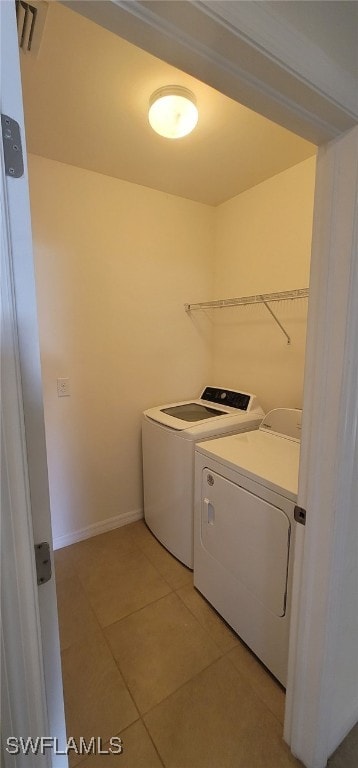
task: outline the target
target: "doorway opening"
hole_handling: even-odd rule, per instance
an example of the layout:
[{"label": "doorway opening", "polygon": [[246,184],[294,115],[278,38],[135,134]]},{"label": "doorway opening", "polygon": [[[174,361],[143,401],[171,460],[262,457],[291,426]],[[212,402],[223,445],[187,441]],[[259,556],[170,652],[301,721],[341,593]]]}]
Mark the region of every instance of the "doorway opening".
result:
[{"label": "doorway opening", "polygon": [[[205,107],[198,123],[204,125],[196,166],[191,164],[190,145],[167,146],[147,132],[153,144],[147,161],[139,126],[130,127],[131,110],[116,102],[112,78],[100,71],[105,62],[119,87],[127,74],[133,87],[128,99],[133,112],[146,103],[163,64],[156,59],[149,91],[142,68],[134,85],[136,66],[133,47],[98,27],[98,59],[91,35],[95,25],[60,5],[51,5],[38,58],[23,57],[23,85],[30,167],[30,178],[51,499],[55,545],[61,547],[141,516],[141,491],[138,417],[151,404],[190,397],[206,383],[235,385],[257,394],[266,411],[278,404],[301,408],[305,340],[306,302],[282,305],[280,319],[290,328],[291,346],[258,307],[241,313],[230,308],[218,317],[204,315],[192,321],[184,312],[184,302],[303,288],[308,285],[315,165],[315,147],[248,111],[198,82],[209,117],[205,126]],[[259,175],[215,198],[237,161],[237,149],[230,157],[224,154],[233,124],[237,130],[236,146],[241,148],[248,137],[254,141],[253,159],[247,163],[247,154],[236,167],[236,177],[241,177],[245,158],[249,176],[255,159]],[[124,47],[129,58],[116,70],[110,58],[110,47]],[[120,171],[114,174],[116,141],[126,147]],[[116,119],[123,130],[139,136],[131,151],[116,127]],[[104,165],[88,135],[99,113],[96,140]],[[68,379],[68,397],[58,397],[57,379]],[[199,184],[214,156],[220,162],[209,171],[212,183]],[[213,150],[211,141],[216,121],[224,132]],[[85,126],[78,135],[80,101],[86,111]],[[189,163],[192,193],[187,191],[183,170]],[[106,108],[97,106],[97,93],[109,94]],[[168,150],[176,152],[177,170],[173,171]],[[52,23],[55,37],[44,47]],[[81,85],[75,83],[75,61],[78,67]],[[266,128],[272,134],[267,145],[263,138]],[[72,103],[66,114],[61,100]],[[56,64],[45,63],[45,52]],[[130,170],[130,160],[134,156],[136,169]],[[139,58],[153,59],[139,50]],[[108,112],[108,104],[114,107],[114,116]],[[66,65],[71,79],[64,79]],[[48,91],[56,93],[52,103]],[[89,61],[96,63],[89,73]]]}]

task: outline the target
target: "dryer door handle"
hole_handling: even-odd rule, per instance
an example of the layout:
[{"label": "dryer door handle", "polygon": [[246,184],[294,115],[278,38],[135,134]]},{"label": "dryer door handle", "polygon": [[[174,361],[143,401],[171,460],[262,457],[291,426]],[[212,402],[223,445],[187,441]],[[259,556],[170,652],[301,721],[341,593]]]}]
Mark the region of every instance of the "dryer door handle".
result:
[{"label": "dryer door handle", "polygon": [[206,510],[207,524],[210,525],[214,525],[215,519],[215,510],[213,505],[208,498],[204,498],[204,507]]}]

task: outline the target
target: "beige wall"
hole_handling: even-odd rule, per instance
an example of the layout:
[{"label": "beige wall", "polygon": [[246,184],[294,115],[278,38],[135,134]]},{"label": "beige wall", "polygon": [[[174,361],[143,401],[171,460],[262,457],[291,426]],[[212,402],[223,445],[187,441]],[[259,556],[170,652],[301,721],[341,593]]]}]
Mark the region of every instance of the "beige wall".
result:
[{"label": "beige wall", "polygon": [[[29,156],[30,189],[36,273],[53,532],[56,543],[68,543],[68,535],[111,518],[142,510],[140,443],[140,419],[143,408],[196,395],[210,378],[212,355],[212,327],[204,316],[191,320],[183,309],[184,302],[207,298],[212,292],[213,219],[210,207],[105,176],[35,156]],[[57,398],[56,381],[58,377],[69,377],[71,394],[68,398]]]},{"label": "beige wall", "polygon": [[[309,279],[315,170],[315,158],[310,158],[230,200],[216,209],[215,298],[220,299],[235,296],[245,296],[308,287]],[[270,305],[292,338],[291,345],[287,345],[286,339],[263,305],[219,310],[215,310],[214,361],[214,378],[216,383],[224,382],[229,387],[239,381],[241,387],[258,394],[265,411],[277,406],[302,407],[302,397],[307,305],[307,300],[277,303]]]},{"label": "beige wall", "polygon": [[[129,519],[142,509],[140,430],[141,411],[153,405],[192,397],[208,382],[258,393],[265,411],[277,405],[301,406],[306,318],[306,301],[275,307],[293,339],[290,347],[263,307],[229,309],[185,314],[183,303],[308,286],[315,160],[306,161],[215,208],[32,155],[29,159],[30,184],[52,516],[55,545],[63,545],[82,535],[95,534],[112,519]],[[57,398],[56,378],[69,377],[71,394],[69,398]]]}]

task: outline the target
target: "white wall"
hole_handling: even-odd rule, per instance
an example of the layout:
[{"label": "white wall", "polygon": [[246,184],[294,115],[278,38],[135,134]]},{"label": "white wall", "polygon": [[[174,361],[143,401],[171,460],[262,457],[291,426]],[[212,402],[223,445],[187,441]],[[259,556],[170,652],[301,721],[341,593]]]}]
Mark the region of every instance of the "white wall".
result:
[{"label": "white wall", "polygon": [[[309,279],[315,169],[315,158],[310,158],[230,200],[217,209],[216,226],[215,297],[219,299],[296,289],[308,287]],[[221,381],[232,387],[240,380],[240,386],[258,395],[265,411],[277,406],[302,407],[302,399],[307,308],[307,299],[270,304],[291,337],[290,345],[263,305],[215,310],[214,359],[214,378],[217,383]]]},{"label": "white wall", "polygon": [[[38,303],[51,504],[55,545],[70,543],[69,535],[114,517],[140,511],[142,504],[140,446],[140,419],[143,408],[196,395],[210,378],[212,328],[205,317],[190,319],[184,311],[184,302],[208,298],[212,292],[213,210],[207,206],[35,156],[29,156],[30,187]],[[69,377],[71,394],[69,398],[57,398],[56,377]]]},{"label": "white wall", "polygon": [[[277,310],[292,336],[291,347],[263,307],[184,313],[183,303],[308,286],[315,163],[312,158],[215,208],[32,155],[29,168],[51,502],[55,546],[64,545],[81,536],[95,534],[105,526],[132,519],[142,511],[140,428],[141,413],[146,407],[195,396],[207,382],[258,393],[265,411],[277,405],[301,407],[307,301],[300,301]],[[69,377],[71,397],[57,398],[56,378]]]}]

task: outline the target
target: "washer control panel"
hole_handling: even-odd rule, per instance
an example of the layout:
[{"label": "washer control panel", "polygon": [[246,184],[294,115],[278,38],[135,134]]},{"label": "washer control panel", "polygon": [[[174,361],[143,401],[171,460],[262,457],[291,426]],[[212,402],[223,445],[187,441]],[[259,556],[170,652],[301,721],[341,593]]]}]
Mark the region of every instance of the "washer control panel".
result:
[{"label": "washer control panel", "polygon": [[247,411],[252,397],[248,394],[215,387],[206,387],[201,395],[201,399],[214,403],[223,405],[245,411]]}]

